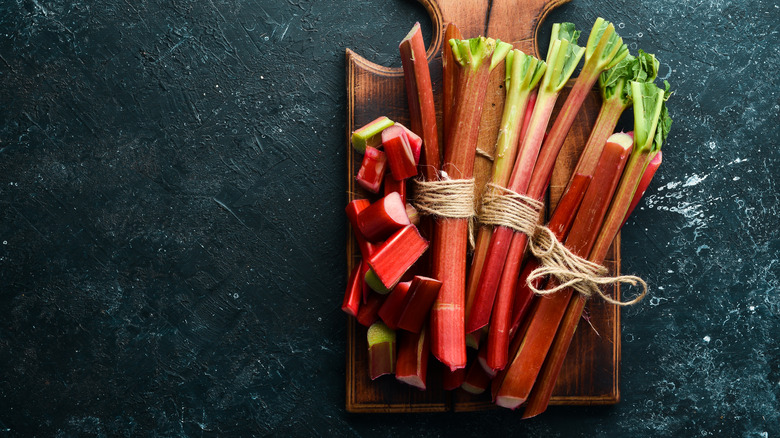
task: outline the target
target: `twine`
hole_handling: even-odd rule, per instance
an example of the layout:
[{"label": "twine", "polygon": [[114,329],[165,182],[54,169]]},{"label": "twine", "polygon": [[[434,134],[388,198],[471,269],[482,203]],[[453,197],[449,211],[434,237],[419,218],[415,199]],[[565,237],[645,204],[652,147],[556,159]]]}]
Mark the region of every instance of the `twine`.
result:
[{"label": "twine", "polygon": [[476,155],[480,156],[487,159],[492,162],[494,161],[494,156],[488,152],[478,147],[476,149]]},{"label": "twine", "polygon": [[474,218],[476,213],[474,207],[475,197],[474,193],[475,179],[450,179],[445,172],[441,172],[441,179],[432,181],[415,180],[415,196],[411,203],[417,209],[420,214],[435,216],[442,218],[465,219],[469,220],[469,230],[468,234],[470,247],[474,248]]},{"label": "twine", "polygon": [[482,224],[504,226],[530,236],[535,234],[538,220],[544,203],[517,193],[509,189],[489,182],[483,197],[479,220]]},{"label": "twine", "polygon": [[[606,276],[608,270],[603,266],[589,261],[574,254],[558,241],[552,231],[545,227],[538,226],[529,244],[530,252],[540,260],[540,267],[531,272],[527,280],[528,287],[537,295],[548,295],[570,287],[587,298],[596,295],[609,303],[619,306],[627,306],[635,304],[642,300],[647,292],[647,283],[637,276],[623,275],[614,277]],[[634,285],[640,284],[643,290],[637,297],[625,302],[613,299],[602,291],[600,286],[623,283]],[[549,275],[555,277],[559,284],[549,289],[540,290],[533,286],[534,281]]]}]

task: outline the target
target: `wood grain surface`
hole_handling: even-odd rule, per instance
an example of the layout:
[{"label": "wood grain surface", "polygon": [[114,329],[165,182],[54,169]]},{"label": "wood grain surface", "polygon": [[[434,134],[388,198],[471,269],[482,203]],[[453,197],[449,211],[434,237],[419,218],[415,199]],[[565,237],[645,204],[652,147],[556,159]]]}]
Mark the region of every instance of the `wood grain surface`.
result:
[{"label": "wood grain surface", "polygon": [[[619,401],[618,374],[620,354],[620,313],[616,307],[592,300],[586,309],[588,320],[581,322],[557,383],[551,404],[579,405],[612,404]],[[371,382],[367,372],[367,354],[366,329],[350,318],[347,332],[346,409],[351,412],[430,412],[483,410],[492,408],[488,395],[473,396],[461,390],[445,391],[441,389],[441,372],[435,359],[430,362],[428,380],[429,389],[423,392],[398,382],[389,375]],[[423,0],[422,4],[430,14],[433,24],[433,37],[427,53],[438,104],[440,103],[441,67],[440,51],[445,25],[450,22],[457,24],[466,38],[484,35],[512,42],[516,48],[538,56],[537,33],[546,14],[563,1],[479,1]],[[347,133],[382,115],[405,124],[409,122],[402,71],[374,64],[347,48]],[[558,158],[551,182],[548,203],[553,208],[564,189],[594,122],[600,105],[600,98],[595,91],[590,94],[578,116]],[[497,67],[492,73],[480,129],[479,148],[491,153],[494,149],[504,101],[503,67]],[[354,181],[362,156],[354,152],[348,142],[347,165],[348,201],[369,196]],[[492,163],[488,159],[478,156],[475,165],[476,187],[482,187],[489,176]],[[350,272],[360,255],[350,231],[348,235],[346,274]],[[605,265],[615,274],[620,271],[618,236]],[[568,87],[558,99],[559,106],[565,99]],[[620,290],[607,291],[619,296]]]}]

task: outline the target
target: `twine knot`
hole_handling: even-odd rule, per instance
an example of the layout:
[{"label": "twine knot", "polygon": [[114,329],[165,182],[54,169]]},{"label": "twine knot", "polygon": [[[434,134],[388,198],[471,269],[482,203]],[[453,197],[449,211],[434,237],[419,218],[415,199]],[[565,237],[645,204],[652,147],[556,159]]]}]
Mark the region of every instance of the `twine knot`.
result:
[{"label": "twine knot", "polygon": [[[540,267],[531,272],[527,280],[528,286],[537,295],[548,295],[570,287],[587,298],[597,295],[607,302],[619,306],[627,306],[635,304],[642,300],[647,292],[647,283],[637,276],[625,275],[611,277],[606,275],[608,271],[605,267],[587,260],[574,254],[560,242],[549,228],[538,226],[529,243],[529,248],[532,254],[539,259]],[[634,285],[641,284],[642,292],[632,300],[624,302],[614,299],[603,292],[600,286],[622,283]],[[534,287],[534,281],[549,275],[556,278],[558,285],[544,291]]]}]

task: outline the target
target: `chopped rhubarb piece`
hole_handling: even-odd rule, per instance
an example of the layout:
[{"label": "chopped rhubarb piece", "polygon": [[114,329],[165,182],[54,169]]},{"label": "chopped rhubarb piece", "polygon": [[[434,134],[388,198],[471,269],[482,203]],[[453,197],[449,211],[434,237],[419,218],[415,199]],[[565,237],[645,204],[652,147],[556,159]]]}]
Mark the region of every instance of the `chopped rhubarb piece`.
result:
[{"label": "chopped rhubarb piece", "polygon": [[406,206],[397,192],[391,192],[386,196],[370,205],[370,206],[361,211],[357,218],[357,224],[360,231],[366,239],[372,242],[378,242],[386,239],[400,229],[410,224],[408,216],[406,212]]},{"label": "chopped rhubarb piece", "polygon": [[404,308],[405,299],[410,288],[411,282],[400,282],[391,292],[387,297],[382,306],[379,310],[378,315],[388,327],[394,330],[398,329],[398,321]]},{"label": "chopped rhubarb piece", "polygon": [[364,326],[368,327],[378,320],[378,312],[387,297],[376,293],[370,293],[366,301],[359,309],[357,316],[358,323]]},{"label": "chopped rhubarb piece", "polygon": [[478,360],[473,360],[469,367],[464,381],[461,388],[467,392],[475,395],[482,394],[488,387],[493,376],[485,370]]},{"label": "chopped rhubarb piece", "polygon": [[367,240],[363,234],[359,230],[357,217],[360,213],[371,205],[370,201],[366,199],[357,199],[350,202],[345,209],[347,217],[351,225],[355,239],[361,252],[363,259],[367,259],[373,251],[374,245]]},{"label": "chopped rhubarb piece", "polygon": [[382,144],[386,154],[392,177],[397,180],[403,180],[415,176],[417,173],[416,163],[405,127],[399,126],[392,126],[382,131]]},{"label": "chopped rhubarb piece", "polygon": [[356,180],[360,186],[373,193],[378,193],[386,170],[387,160],[385,153],[375,148],[368,146],[365,151],[361,166],[357,173]]},{"label": "chopped rhubarb piece", "polygon": [[442,284],[440,281],[431,278],[419,276],[415,276],[406,295],[398,321],[398,327],[402,329],[415,333],[419,333],[422,329],[432,306],[437,297]]},{"label": "chopped rhubarb piece", "polygon": [[420,216],[418,210],[411,204],[407,203],[406,206],[407,217],[409,218],[410,223],[416,226],[419,226],[420,222]]},{"label": "chopped rhubarb piece", "polygon": [[458,388],[462,385],[465,380],[466,374],[466,370],[465,366],[455,370],[451,370],[446,367],[444,368],[442,378],[442,386],[444,390],[454,390]]},{"label": "chopped rhubarb piece", "polygon": [[420,156],[422,148],[423,142],[422,138],[416,134],[411,130],[405,126],[401,124],[395,124],[403,128],[412,151],[413,156],[415,161],[415,164],[419,164]]},{"label": "chopped rhubarb piece", "polygon": [[369,360],[369,373],[372,380],[386,374],[392,374],[395,372],[396,354],[396,333],[381,322],[376,322],[369,327],[367,333]]},{"label": "chopped rhubarb piece", "polygon": [[393,125],[393,121],[386,117],[382,116],[365,125],[352,133],[351,140],[353,146],[356,151],[360,153],[365,153],[367,147],[375,147],[381,144],[381,132],[386,128]]},{"label": "chopped rhubarb piece", "polygon": [[399,194],[403,202],[406,203],[407,199],[406,192],[407,194],[407,189],[406,180],[399,181],[393,178],[391,174],[387,173],[386,172],[384,180],[384,195],[386,196],[391,193],[395,192]]},{"label": "chopped rhubarb piece", "polygon": [[398,332],[398,347],[396,367],[396,379],[421,390],[426,390],[426,380],[428,360],[430,353],[430,339],[425,328],[417,334],[408,332],[402,330]]},{"label": "chopped rhubarb piece", "polygon": [[352,270],[347,285],[347,287],[341,309],[346,313],[352,316],[357,316],[363,291],[363,282],[359,275],[360,273],[362,263],[357,263]]},{"label": "chopped rhubarb piece", "polygon": [[[388,287],[385,286],[373,270],[369,266],[364,275],[364,280],[366,285],[372,290],[378,294],[383,295],[389,294],[395,285]],[[368,263],[365,264],[368,266]]]},{"label": "chopped rhubarb piece", "polygon": [[399,282],[403,275],[416,261],[425,251],[429,246],[428,241],[424,239],[414,225],[408,225],[395,233],[384,243],[376,250],[369,260],[369,265],[385,287],[391,287]]}]

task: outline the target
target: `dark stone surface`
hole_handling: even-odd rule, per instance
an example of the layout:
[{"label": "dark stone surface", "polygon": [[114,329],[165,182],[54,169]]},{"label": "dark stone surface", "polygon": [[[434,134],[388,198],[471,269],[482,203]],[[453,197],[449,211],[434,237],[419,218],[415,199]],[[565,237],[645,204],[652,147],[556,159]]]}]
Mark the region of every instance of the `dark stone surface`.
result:
[{"label": "dark stone surface", "polygon": [[431,34],[423,8],[411,1],[75,1],[18,0],[0,2],[0,307],[0,434],[13,436],[256,435],[289,436],[466,436],[484,433],[559,436],[697,436],[772,437],[780,435],[780,293],[778,165],[780,7],[772,0],[664,0],[651,2],[576,0],[554,12],[548,20],[570,20],[587,30],[597,14],[615,22],[629,46],[656,53],[675,92],[669,103],[675,123],[665,148],[664,163],[643,205],[623,233],[623,269],[651,283],[651,298],[623,313],[622,403],[604,408],[553,408],[543,417],[525,422],[511,412],[407,416],[351,415],[344,412],[345,316],[338,309],[345,280],[345,106],[344,51],[348,46],[375,62],[398,66],[397,43],[418,19]]}]

